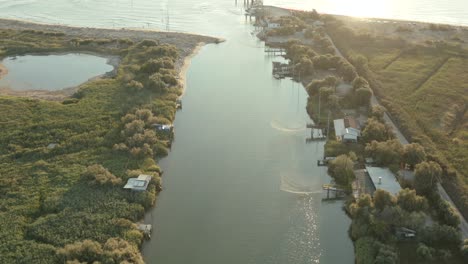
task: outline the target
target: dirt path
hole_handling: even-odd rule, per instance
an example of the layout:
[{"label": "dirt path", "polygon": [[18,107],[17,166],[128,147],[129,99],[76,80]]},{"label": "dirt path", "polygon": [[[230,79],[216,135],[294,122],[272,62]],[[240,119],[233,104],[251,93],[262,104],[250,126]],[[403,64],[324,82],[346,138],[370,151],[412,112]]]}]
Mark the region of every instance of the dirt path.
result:
[{"label": "dirt path", "polygon": [[467,222],[454,204],[450,197],[443,188],[439,182],[437,185],[438,192],[445,201],[449,202],[458,214],[460,217],[460,228],[462,236],[462,239],[468,239],[468,224]]}]

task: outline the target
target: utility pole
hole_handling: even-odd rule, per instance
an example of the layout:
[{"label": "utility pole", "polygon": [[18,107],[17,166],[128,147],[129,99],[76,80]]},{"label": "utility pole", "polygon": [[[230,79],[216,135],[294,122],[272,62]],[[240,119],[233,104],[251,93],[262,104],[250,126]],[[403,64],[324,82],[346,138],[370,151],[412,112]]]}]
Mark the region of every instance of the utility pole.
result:
[{"label": "utility pole", "polygon": [[319,98],[318,111],[318,115],[317,124],[320,124],[321,112],[321,92],[319,88]]}]

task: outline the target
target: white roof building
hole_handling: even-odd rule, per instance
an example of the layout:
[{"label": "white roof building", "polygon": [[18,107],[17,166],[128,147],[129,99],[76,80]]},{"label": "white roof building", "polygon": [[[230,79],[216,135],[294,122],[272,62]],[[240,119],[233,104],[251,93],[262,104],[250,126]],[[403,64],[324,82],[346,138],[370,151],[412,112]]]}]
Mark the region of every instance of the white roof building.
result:
[{"label": "white roof building", "polygon": [[376,167],[366,166],[366,170],[372,181],[373,185],[373,186],[377,191],[377,189],[381,189],[386,191],[393,195],[396,195],[402,189],[399,183],[393,173],[387,168]]},{"label": "white roof building", "polygon": [[129,189],[135,191],[145,191],[147,188],[152,177],[151,175],[146,175],[142,174],[137,177],[139,178],[129,178],[126,185],[125,184],[124,189]]},{"label": "white roof building", "polygon": [[334,123],[335,134],[338,140],[339,137],[340,139],[340,141],[343,134],[343,132],[345,129],[344,119],[338,119],[333,121]]},{"label": "white roof building", "polygon": [[344,119],[336,119],[338,120],[334,120],[334,122],[335,134],[338,141],[349,142],[357,142],[358,137],[361,137],[360,130],[352,127],[348,127],[346,128]]},{"label": "white roof building", "polygon": [[279,23],[271,22],[272,23],[268,23],[268,28],[279,28],[281,25]]}]

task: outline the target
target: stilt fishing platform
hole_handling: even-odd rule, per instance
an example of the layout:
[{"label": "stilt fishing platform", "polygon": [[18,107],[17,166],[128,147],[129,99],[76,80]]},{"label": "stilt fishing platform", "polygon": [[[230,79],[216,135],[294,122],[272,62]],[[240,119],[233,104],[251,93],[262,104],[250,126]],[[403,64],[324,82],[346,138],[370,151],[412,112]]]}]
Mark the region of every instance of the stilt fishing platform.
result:
[{"label": "stilt fishing platform", "polygon": [[[326,199],[335,199],[344,198],[346,194],[346,192],[344,189],[338,188],[334,185],[330,184],[324,184],[322,187],[322,189],[327,191],[327,195]],[[334,193],[334,197],[330,197],[330,192],[333,193]]]}]

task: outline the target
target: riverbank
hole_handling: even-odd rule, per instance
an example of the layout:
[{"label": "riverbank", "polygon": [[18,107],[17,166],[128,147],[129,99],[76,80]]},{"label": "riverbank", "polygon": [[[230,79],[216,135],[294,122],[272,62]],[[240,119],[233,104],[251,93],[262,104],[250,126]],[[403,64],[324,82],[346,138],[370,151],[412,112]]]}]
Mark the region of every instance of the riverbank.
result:
[{"label": "riverbank", "polygon": [[[77,54],[81,54],[90,55],[107,59],[107,64],[113,67],[111,71],[92,77],[75,86],[67,87],[57,90],[37,90],[33,89],[25,90],[16,90],[8,86],[4,86],[0,85],[0,95],[31,98],[58,102],[62,101],[76,93],[80,88],[80,86],[87,84],[85,83],[96,81],[101,79],[110,78],[114,78],[117,74],[120,63],[121,57],[113,55],[103,55],[102,53],[86,51],[77,53],[73,52],[61,52],[29,53],[26,55],[39,56],[59,55]],[[0,80],[8,73],[8,69],[4,65],[0,64]],[[44,67],[48,67],[45,64]]]},{"label": "riverbank", "polygon": [[2,64],[0,62],[0,79],[8,73],[8,69]]},{"label": "riverbank", "polygon": [[214,43],[222,41],[222,39],[211,37],[192,34],[171,32],[163,32],[155,30],[141,30],[127,29],[123,28],[119,29],[92,28],[84,27],[75,27],[58,25],[33,23],[20,20],[0,19],[0,29],[25,30],[47,31],[61,33],[71,37],[88,38],[93,38],[97,39],[101,38],[112,39],[130,39],[134,41],[139,41],[147,39],[160,41],[158,42],[177,46],[182,52],[181,56],[184,57],[190,54],[197,43]]},{"label": "riverbank", "polygon": [[[388,94],[393,89],[399,89],[397,93],[391,94],[392,98],[422,96],[427,98],[427,94],[413,91],[419,89],[437,94],[438,99],[431,100],[432,106],[440,99],[457,104],[459,98],[451,97],[449,91],[446,95],[439,93],[440,87],[424,87],[430,80],[439,78],[438,86],[442,81],[453,80],[445,84],[462,95],[463,82],[446,76],[460,71],[459,67],[447,67],[452,63],[462,64],[466,57],[465,42],[467,38],[465,27],[401,21],[371,20],[362,21],[356,18],[321,15],[316,13],[292,12],[291,18],[281,18],[265,19],[265,26],[269,26],[263,34],[266,40],[285,48],[286,56],[290,61],[288,67],[294,69],[287,74],[303,79],[309,75],[317,77],[319,71],[328,71],[330,76],[322,80],[313,80],[307,87],[310,96],[326,98],[327,109],[340,114],[339,119],[350,114],[348,108],[374,118],[362,123],[363,130],[360,139],[361,151],[356,151],[347,144],[343,145],[343,153],[333,153],[337,160],[332,162],[329,171],[333,172],[337,166],[351,164],[358,158],[363,165],[364,158],[369,156],[379,161],[378,166],[388,166],[397,172],[400,164],[416,165],[416,174],[421,177],[423,169],[430,164],[438,169],[440,175],[447,181],[447,173],[446,164],[426,142],[424,138],[413,141],[423,144],[429,155],[434,155],[426,161],[424,149],[420,144],[410,144],[402,137],[402,144],[397,140],[391,131],[384,137],[375,137],[371,131],[375,122],[382,122],[380,126],[385,127],[384,110],[378,115],[367,108],[376,102],[370,87],[383,99],[385,105],[392,103]],[[356,243],[357,263],[363,263],[387,254],[380,251],[394,251],[387,257],[395,262],[406,261],[426,263],[435,259],[457,263],[461,262],[460,246],[459,215],[440,197],[434,184],[425,194],[418,182],[411,182],[401,186],[416,188],[418,194],[426,196],[430,209],[424,211],[426,218],[432,218],[431,224],[423,225],[403,221],[396,224],[404,228],[410,227],[417,230],[418,236],[410,245],[418,252],[418,259],[402,248],[401,243],[410,244],[407,240],[398,238],[399,234],[389,230],[384,236],[381,232],[373,233],[360,213],[355,214],[355,203],[348,207],[353,218],[353,223],[350,234],[354,240],[368,236],[392,247],[387,249],[380,244],[374,252],[366,246],[361,248],[362,239]],[[373,150],[374,145],[395,147],[395,159],[382,161],[384,155]],[[421,148],[424,155],[417,161],[408,161],[406,152],[417,147]],[[445,243],[433,242],[440,240],[435,232],[438,228],[446,230],[453,237]],[[349,94],[337,97],[339,86],[343,81],[348,83],[352,89]],[[339,173],[333,173],[337,183],[350,185],[354,177],[351,169],[349,179],[342,179]],[[377,212],[377,218],[387,225],[396,225]],[[427,247],[439,255],[425,255],[420,252]],[[412,104],[422,106],[426,103],[423,97]],[[377,196],[385,195],[396,201],[394,197],[384,191],[380,191]],[[373,201],[369,196],[361,196],[358,200],[357,205],[366,199]],[[414,109],[415,114],[410,116],[417,120],[421,112]],[[398,86],[382,89],[382,86],[389,86],[398,81]],[[400,110],[396,104],[392,106],[391,111]],[[411,32],[417,32],[418,37],[412,38]],[[279,27],[269,25],[276,22],[281,23]],[[433,116],[434,112],[426,108],[428,114]],[[396,202],[392,202],[384,206],[392,207]],[[386,71],[393,71],[391,75],[385,76]],[[400,75],[399,81],[390,79]],[[421,72],[422,67],[432,68]],[[418,80],[418,71],[423,76]],[[356,152],[347,157],[349,151]],[[456,134],[458,123],[453,129]],[[397,127],[393,126],[394,131],[399,132]],[[376,205],[381,197],[376,197]],[[466,109],[463,105],[456,108]],[[349,160],[343,164],[343,158]],[[404,192],[395,197],[404,196]],[[411,85],[418,86],[411,90]],[[463,122],[452,120],[453,123]]]},{"label": "riverbank", "polygon": [[[59,103],[36,99],[37,94],[30,94],[34,99],[11,96],[0,96],[0,123],[2,127],[0,134],[0,187],[2,195],[11,196],[20,195],[22,199],[1,200],[0,222],[6,223],[0,227],[0,263],[13,263],[17,259],[53,263],[62,263],[75,260],[82,262],[90,261],[84,254],[74,253],[69,248],[82,249],[90,245],[98,249],[98,253],[92,256],[92,261],[105,261],[143,263],[139,249],[143,241],[143,235],[136,224],[143,219],[144,213],[154,206],[157,195],[161,189],[161,171],[154,160],[167,155],[173,134],[155,129],[155,125],[173,123],[176,110],[176,99],[182,92],[180,82],[190,61],[187,57],[200,47],[199,43],[216,43],[220,39],[186,34],[63,27],[2,20],[0,24],[0,52],[3,57],[31,54],[90,53],[111,58],[110,63],[117,65],[117,56],[120,62],[115,77],[93,79],[81,85],[76,93],[74,87],[60,91],[72,96]],[[145,192],[132,192],[123,188],[128,179],[142,174],[151,176]],[[24,243],[28,243],[28,251],[23,250]],[[135,130],[130,128],[136,124],[139,128]]]},{"label": "riverbank", "polygon": [[181,82],[182,88],[182,92],[179,98],[183,97],[186,91],[187,80],[186,76],[189,68],[191,64],[192,58],[196,56],[204,45],[206,45],[205,43],[201,42],[193,49],[190,55],[186,56],[182,65],[180,68],[179,79],[180,84]]}]

